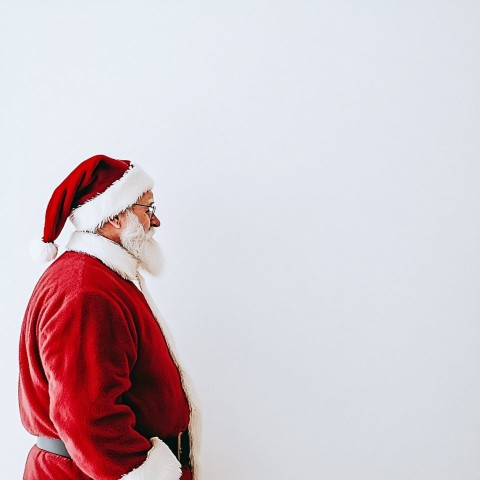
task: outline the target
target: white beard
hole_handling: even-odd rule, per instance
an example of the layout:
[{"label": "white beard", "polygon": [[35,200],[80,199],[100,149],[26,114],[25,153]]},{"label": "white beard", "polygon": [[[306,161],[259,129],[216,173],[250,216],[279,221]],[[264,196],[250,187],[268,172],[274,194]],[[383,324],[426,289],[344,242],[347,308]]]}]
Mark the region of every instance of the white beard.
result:
[{"label": "white beard", "polygon": [[164,262],[161,249],[157,241],[153,237],[155,232],[155,228],[151,226],[150,230],[146,231],[136,215],[127,209],[126,214],[126,224],[120,235],[120,241],[122,246],[133,256],[139,261],[139,267],[151,274],[157,276],[161,273]]}]

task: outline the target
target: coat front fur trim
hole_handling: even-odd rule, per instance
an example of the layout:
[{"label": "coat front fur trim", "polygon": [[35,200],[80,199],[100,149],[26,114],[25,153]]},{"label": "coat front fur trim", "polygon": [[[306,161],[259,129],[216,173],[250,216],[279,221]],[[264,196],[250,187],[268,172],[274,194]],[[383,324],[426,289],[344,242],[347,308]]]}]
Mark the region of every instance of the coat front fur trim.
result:
[{"label": "coat front fur trim", "polygon": [[153,437],[150,441],[152,442],[152,447],[149,451],[146,459],[142,465],[121,477],[121,480],[179,480],[182,474],[181,467],[179,462],[166,444],[157,437]]},{"label": "coat front fur trim", "polygon": [[70,216],[71,221],[77,230],[84,231],[93,231],[105,222],[135,203],[137,199],[147,191],[152,189],[154,185],[153,179],[142,169],[137,165],[132,165],[119,180],[115,182],[102,193],[89,200],[74,210]]},{"label": "coat front fur trim", "polygon": [[168,346],[169,352],[179,371],[183,388],[186,395],[190,410],[190,421],[188,426],[190,435],[190,461],[192,470],[193,478],[197,480],[201,479],[201,466],[199,462],[200,446],[200,440],[202,432],[202,420],[199,408],[200,404],[198,396],[187,371],[182,367],[173,337],[164,318],[158,309],[146,286],[145,280],[139,272],[137,276],[140,283],[140,288],[146,299],[161,329]]}]

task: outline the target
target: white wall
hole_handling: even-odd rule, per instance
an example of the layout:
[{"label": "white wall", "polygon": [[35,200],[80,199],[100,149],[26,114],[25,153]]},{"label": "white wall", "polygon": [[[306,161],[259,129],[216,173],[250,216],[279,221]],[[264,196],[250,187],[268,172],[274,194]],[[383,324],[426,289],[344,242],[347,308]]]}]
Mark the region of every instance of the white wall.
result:
[{"label": "white wall", "polygon": [[150,281],[150,287],[177,338],[178,347],[203,399],[205,480],[295,480],[303,477],[324,480],[478,480],[480,468],[480,300],[480,186],[480,30],[480,5],[476,0],[412,1],[222,1],[4,0],[0,5],[0,129],[2,246],[5,269],[1,281],[1,362],[4,374],[0,459],[5,478],[20,478],[25,457],[33,440],[20,426],[16,398],[18,332],[29,294],[42,270],[27,258],[28,240],[41,234],[45,206],[54,188],[78,162],[98,152],[139,162],[157,180],[156,197],[162,226],[158,234],[169,264],[162,278]]}]

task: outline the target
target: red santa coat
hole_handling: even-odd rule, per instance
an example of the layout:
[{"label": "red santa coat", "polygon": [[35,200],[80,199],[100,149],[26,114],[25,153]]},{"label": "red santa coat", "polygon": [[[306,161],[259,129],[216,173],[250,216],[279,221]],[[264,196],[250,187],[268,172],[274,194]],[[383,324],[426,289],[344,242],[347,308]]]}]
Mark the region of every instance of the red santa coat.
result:
[{"label": "red santa coat", "polygon": [[138,270],[138,263],[129,253],[116,243],[93,233],[75,232],[65,253],[48,267],[36,286],[27,308],[21,331],[19,393],[20,412],[23,425],[32,435],[63,439],[71,459],[33,447],[28,455],[24,476],[25,480],[66,479],[127,480],[190,480],[193,474],[189,468],[180,470],[180,464],[166,445],[159,439],[174,436],[189,427],[193,444],[196,427],[191,428],[195,410],[186,392],[186,377],[178,365],[168,333],[153,305]]}]

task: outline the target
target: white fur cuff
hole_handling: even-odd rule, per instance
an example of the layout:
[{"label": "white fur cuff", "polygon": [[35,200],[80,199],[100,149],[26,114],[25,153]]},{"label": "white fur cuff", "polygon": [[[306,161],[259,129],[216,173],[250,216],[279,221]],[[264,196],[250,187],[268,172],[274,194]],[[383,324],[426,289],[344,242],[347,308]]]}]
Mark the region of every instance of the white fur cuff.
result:
[{"label": "white fur cuff", "polygon": [[180,464],[167,445],[157,437],[150,438],[152,446],[147,455],[145,462],[137,468],[127,474],[122,476],[120,480],[180,480],[182,473]]}]

